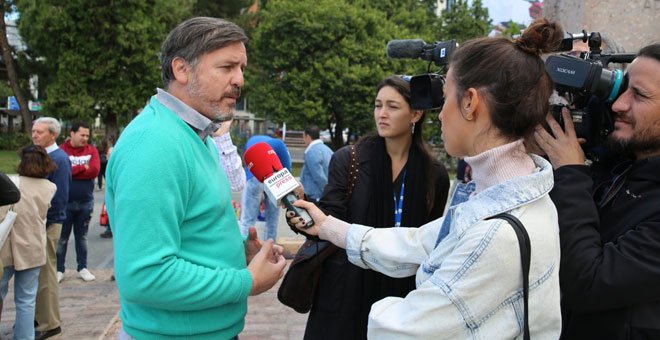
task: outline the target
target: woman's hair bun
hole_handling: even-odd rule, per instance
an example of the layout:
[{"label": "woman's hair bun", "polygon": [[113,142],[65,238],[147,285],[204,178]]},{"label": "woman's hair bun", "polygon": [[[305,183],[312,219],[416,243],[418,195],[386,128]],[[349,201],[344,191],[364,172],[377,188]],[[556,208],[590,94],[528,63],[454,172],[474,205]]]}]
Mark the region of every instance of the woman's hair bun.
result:
[{"label": "woman's hair bun", "polygon": [[551,22],[544,18],[534,20],[524,31],[520,37],[514,40],[514,44],[520,49],[528,53],[538,55],[542,53],[556,52],[560,44],[563,37],[563,31],[560,24],[556,22]]}]

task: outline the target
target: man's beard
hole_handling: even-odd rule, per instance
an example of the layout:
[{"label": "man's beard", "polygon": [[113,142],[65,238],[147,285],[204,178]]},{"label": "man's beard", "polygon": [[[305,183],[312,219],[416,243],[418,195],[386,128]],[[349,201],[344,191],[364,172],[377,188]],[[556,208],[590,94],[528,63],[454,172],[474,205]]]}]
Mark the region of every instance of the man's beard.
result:
[{"label": "man's beard", "polygon": [[633,133],[632,137],[627,139],[615,138],[611,135],[607,138],[607,145],[612,151],[623,154],[646,154],[660,152],[660,135],[658,132],[648,128],[640,131],[635,131],[636,122],[632,121]]},{"label": "man's beard", "polygon": [[[210,119],[215,123],[220,123],[232,120],[234,117],[234,106],[230,107],[223,111],[220,104],[214,105],[215,103],[211,101],[210,109],[212,110],[210,113],[212,117],[206,117]],[[204,102],[209,102],[202,93],[199,88],[197,77],[195,74],[187,88],[188,93],[190,97],[197,98]],[[240,96],[240,88],[238,88],[234,91]]]}]

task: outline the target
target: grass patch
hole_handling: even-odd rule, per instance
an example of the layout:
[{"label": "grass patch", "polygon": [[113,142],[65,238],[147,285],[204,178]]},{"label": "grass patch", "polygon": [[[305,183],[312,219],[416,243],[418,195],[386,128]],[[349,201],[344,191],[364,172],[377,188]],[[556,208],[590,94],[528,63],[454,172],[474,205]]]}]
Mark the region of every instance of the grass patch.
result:
[{"label": "grass patch", "polygon": [[12,151],[0,150],[0,171],[10,174],[16,174],[16,168],[19,162],[19,158],[16,152]]},{"label": "grass patch", "polygon": [[294,177],[300,177],[303,164],[303,163],[292,162],[291,165],[291,172]]}]

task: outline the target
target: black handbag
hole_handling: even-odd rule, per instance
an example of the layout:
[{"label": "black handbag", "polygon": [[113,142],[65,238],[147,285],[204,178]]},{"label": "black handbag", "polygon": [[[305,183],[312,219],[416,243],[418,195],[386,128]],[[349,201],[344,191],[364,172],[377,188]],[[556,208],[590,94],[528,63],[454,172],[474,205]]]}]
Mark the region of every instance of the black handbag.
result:
[{"label": "black handbag", "polygon": [[[283,304],[291,308],[300,313],[306,313],[311,310],[312,305],[317,288],[319,283],[323,261],[336,251],[338,247],[327,241],[323,241],[315,237],[310,237],[305,234],[308,238],[298,250],[283,279],[278,291],[278,300]],[[346,202],[348,203],[352,194],[357,178],[358,169],[356,149],[353,145],[348,149],[350,150],[351,162],[348,173]],[[294,227],[290,227],[296,232],[305,233],[299,231]]]},{"label": "black handbag", "polygon": [[278,300],[289,307],[300,313],[306,313],[311,309],[312,303],[319,281],[323,261],[328,257],[333,254],[337,247],[329,242],[323,241],[307,240],[298,250],[286,274],[283,279],[278,292]]}]

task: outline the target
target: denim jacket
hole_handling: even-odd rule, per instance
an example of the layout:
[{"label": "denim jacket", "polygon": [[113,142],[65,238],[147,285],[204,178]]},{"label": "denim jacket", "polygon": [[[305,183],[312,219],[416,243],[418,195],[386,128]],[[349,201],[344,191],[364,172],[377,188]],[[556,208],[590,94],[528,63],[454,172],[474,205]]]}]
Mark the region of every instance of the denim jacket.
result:
[{"label": "denim jacket", "polygon": [[[351,225],[347,237],[347,253],[351,262],[363,268],[370,268],[394,277],[403,277],[416,274],[417,288],[404,298],[388,297],[377,302],[371,308],[368,330],[369,339],[503,339],[522,338],[523,316],[522,269],[517,237],[512,227],[502,219],[484,220],[503,212],[508,212],[519,218],[527,230],[531,240],[531,253],[529,313],[529,325],[532,339],[558,339],[561,330],[560,295],[558,275],[560,254],[557,214],[548,194],[553,185],[553,176],[550,164],[542,158],[532,155],[538,170],[530,175],[515,178],[487,188],[469,197],[468,201],[450,207],[445,216],[418,228],[401,228],[375,229],[358,225]],[[447,224],[448,232],[441,239],[439,235],[443,224]]]}]

